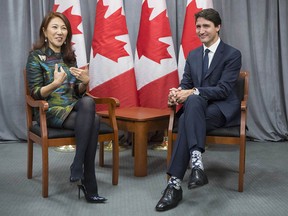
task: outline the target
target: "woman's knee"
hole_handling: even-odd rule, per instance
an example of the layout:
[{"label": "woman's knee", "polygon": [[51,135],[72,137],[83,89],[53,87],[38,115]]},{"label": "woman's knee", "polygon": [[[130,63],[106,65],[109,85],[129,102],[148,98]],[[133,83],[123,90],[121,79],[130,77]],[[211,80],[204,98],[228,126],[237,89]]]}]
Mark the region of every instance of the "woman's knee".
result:
[{"label": "woman's knee", "polygon": [[94,125],[93,126],[96,130],[97,132],[100,128],[100,117],[96,114],[95,113]]},{"label": "woman's knee", "polygon": [[95,106],[95,101],[90,97],[88,96],[86,96],[84,97],[80,99],[79,98],[80,105],[79,103],[80,109],[83,109],[88,112],[91,111],[95,111],[96,105]]},{"label": "woman's knee", "polygon": [[99,115],[95,114],[95,122],[96,124],[100,124],[100,119]]},{"label": "woman's knee", "polygon": [[95,103],[94,99],[88,96],[86,96],[80,99],[82,100],[84,104],[89,104],[87,105],[95,106]]}]

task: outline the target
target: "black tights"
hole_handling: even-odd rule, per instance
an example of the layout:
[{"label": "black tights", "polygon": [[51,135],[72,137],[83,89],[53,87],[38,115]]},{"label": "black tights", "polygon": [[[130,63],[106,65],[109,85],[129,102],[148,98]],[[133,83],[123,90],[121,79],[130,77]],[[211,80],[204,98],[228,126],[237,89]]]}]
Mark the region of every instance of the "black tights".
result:
[{"label": "black tights", "polygon": [[[87,96],[82,98],[78,101],[69,115],[66,119],[63,124],[63,128],[74,129],[75,133],[76,143],[76,153],[73,162],[71,166],[71,176],[77,177],[84,178],[82,182],[85,186],[89,194],[98,194],[97,183],[95,173],[95,159],[97,147],[98,139],[98,134],[100,125],[100,121],[99,117],[95,114],[95,103],[93,99]],[[82,171],[84,166],[84,172]]]}]

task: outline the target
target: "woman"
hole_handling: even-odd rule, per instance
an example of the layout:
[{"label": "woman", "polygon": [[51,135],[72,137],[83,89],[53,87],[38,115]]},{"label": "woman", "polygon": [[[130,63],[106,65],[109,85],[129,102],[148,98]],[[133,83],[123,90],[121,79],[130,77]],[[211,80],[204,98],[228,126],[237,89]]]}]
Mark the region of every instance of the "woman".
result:
[{"label": "woman", "polygon": [[45,99],[49,104],[49,108],[47,112],[47,125],[50,127],[72,129],[75,131],[76,145],[76,153],[72,164],[70,168],[70,182],[78,182],[79,198],[81,189],[85,195],[87,202],[98,203],[102,203],[108,200],[98,195],[97,183],[95,173],[95,158],[97,147],[98,137],[98,133],[100,125],[99,118],[95,113],[95,103],[93,99],[84,95],[89,82],[88,67],[84,69],[80,69],[76,67],[76,57],[71,44],[72,33],[71,26],[68,19],[62,14],[57,12],[50,12],[45,17],[42,22],[39,33],[40,37],[39,41],[34,44],[26,65],[27,75],[31,96],[35,99]]}]

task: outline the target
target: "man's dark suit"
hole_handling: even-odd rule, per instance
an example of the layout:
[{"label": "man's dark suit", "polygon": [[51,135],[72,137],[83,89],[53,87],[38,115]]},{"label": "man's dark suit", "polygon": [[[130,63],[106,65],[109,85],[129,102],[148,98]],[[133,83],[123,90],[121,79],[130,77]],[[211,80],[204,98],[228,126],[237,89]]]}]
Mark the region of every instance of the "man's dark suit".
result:
[{"label": "man's dark suit", "polygon": [[177,115],[180,116],[178,126],[178,135],[174,146],[169,168],[167,174],[183,179],[186,169],[190,159],[190,150],[198,150],[204,152],[206,131],[217,128],[217,127],[234,125],[239,123],[240,107],[240,100],[237,96],[235,87],[241,67],[241,53],[236,49],[220,41],[207,73],[202,78],[203,50],[202,46],[190,52],[186,61],[185,69],[182,80],[180,85],[182,89],[191,89],[195,87],[199,90],[200,95],[189,95]]}]

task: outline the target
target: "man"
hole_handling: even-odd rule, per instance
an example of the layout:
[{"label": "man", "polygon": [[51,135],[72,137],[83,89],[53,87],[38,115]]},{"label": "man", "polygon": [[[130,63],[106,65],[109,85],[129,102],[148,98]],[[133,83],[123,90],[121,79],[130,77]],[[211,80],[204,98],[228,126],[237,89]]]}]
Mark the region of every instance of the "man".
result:
[{"label": "man", "polygon": [[240,72],[241,64],[241,53],[236,49],[226,44],[220,39],[219,34],[221,26],[221,19],[219,13],[213,9],[205,9],[195,14],[196,30],[197,34],[203,44],[204,45],[190,52],[187,59],[181,84],[178,88],[172,88],[168,96],[168,105],[184,104],[177,114],[179,116],[178,129],[178,135],[174,146],[171,161],[167,173],[170,177],[166,188],[161,198],[156,206],[156,211],[164,211],[176,207],[182,199],[182,193],[181,182],[183,178],[190,160],[191,172],[188,182],[188,189],[202,186],[208,183],[208,179],[204,172],[201,154],[205,152],[205,139],[207,131],[221,127],[239,124],[240,108],[240,101],[236,94],[235,86]]}]

